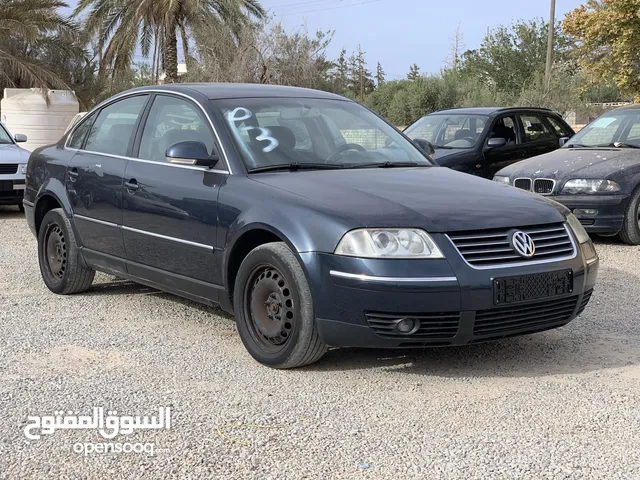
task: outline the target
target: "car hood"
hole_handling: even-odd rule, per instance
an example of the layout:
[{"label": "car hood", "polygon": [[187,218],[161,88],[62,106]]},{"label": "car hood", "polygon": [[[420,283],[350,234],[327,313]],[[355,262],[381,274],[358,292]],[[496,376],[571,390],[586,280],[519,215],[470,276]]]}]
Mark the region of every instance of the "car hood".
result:
[{"label": "car hood", "polygon": [[571,148],[562,148],[555,151],[516,163],[499,171],[496,175],[504,175],[513,178],[523,177],[556,179],[561,180],[571,178],[606,178],[607,176],[635,165],[640,165],[640,150],[632,149],[599,148],[595,149]]},{"label": "car hood", "polygon": [[444,232],[532,225],[564,221],[564,217],[559,211],[542,197],[512,187],[440,167],[417,168],[330,170],[262,173],[249,175],[252,179],[307,199],[348,215],[367,227],[420,227],[432,232]]},{"label": "car hood", "polygon": [[19,147],[13,144],[0,144],[0,164],[15,163],[27,163],[30,153],[30,152]]}]

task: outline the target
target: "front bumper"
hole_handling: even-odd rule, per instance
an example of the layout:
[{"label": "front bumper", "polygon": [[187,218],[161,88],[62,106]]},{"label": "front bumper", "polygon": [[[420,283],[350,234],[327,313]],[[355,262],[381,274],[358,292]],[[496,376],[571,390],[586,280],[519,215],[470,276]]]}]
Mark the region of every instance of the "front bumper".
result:
[{"label": "front bumper", "polygon": [[[562,204],[571,210],[581,222],[587,231],[593,233],[618,233],[622,228],[626,210],[629,200],[629,195],[560,195],[547,197]],[[577,210],[593,209],[598,211],[597,215],[585,215],[574,211]]]},{"label": "front bumper", "polygon": [[23,199],[25,186],[25,182],[24,175],[20,178],[16,176],[10,176],[0,175],[0,205],[17,205],[21,204]]},{"label": "front bumper", "polygon": [[[351,258],[316,252],[300,254],[310,281],[319,332],[325,343],[338,347],[365,347],[394,348],[451,345],[459,345],[536,332],[558,327],[569,322],[585,308],[596,281],[598,268],[598,257],[587,265],[580,248],[575,258],[551,263],[481,270],[469,267],[443,235],[432,235],[444,252],[447,260],[384,260]],[[573,275],[573,291],[560,297],[499,306],[494,305],[493,282],[495,278],[550,272],[571,268]],[[422,327],[414,333],[405,335],[389,331],[384,322],[405,317],[419,318]]]}]

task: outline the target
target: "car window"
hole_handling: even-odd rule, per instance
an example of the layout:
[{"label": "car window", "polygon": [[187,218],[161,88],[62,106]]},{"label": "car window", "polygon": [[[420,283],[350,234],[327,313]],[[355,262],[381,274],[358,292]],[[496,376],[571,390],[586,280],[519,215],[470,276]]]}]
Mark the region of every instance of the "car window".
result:
[{"label": "car window", "polygon": [[549,122],[555,131],[558,137],[569,137],[572,133],[568,130],[566,126],[557,119],[551,116],[544,116]]},{"label": "car window", "polygon": [[516,123],[514,116],[505,116],[507,117],[502,117],[497,120],[493,127],[489,138],[504,138],[507,142],[507,144],[517,144]]},{"label": "car window", "polygon": [[520,115],[524,130],[526,142],[534,142],[548,140],[555,140],[557,135],[549,129],[538,115],[529,114],[525,115]]},{"label": "car window", "polygon": [[90,128],[93,121],[96,115],[91,115],[74,130],[70,136],[67,146],[70,148],[81,149],[85,138],[87,133]]},{"label": "car window", "polygon": [[399,163],[409,162],[427,166],[432,164],[416,146],[409,142],[393,127],[365,108],[353,102],[329,99],[302,98],[264,98],[212,100],[214,107],[220,110],[241,152],[243,160],[249,169],[278,165],[311,164],[333,167],[374,167],[378,164]]},{"label": "car window", "polygon": [[430,142],[437,147],[443,147],[455,149],[463,149],[472,148],[480,138],[483,131],[487,123],[488,117],[483,115],[451,114],[435,113],[422,118],[406,129],[404,133],[412,139],[422,139]]},{"label": "car window", "polygon": [[148,98],[148,95],[140,95],[121,100],[105,107],[101,110],[91,128],[86,141],[85,150],[94,152],[125,156],[134,128],[136,122]]},{"label": "car window", "polygon": [[622,139],[623,142],[631,143],[637,146],[640,142],[640,117],[633,117],[630,119],[630,123],[628,127],[628,131],[625,139]]},{"label": "car window", "polygon": [[618,131],[629,119],[625,114],[613,116],[602,116],[595,120],[578,132],[565,146],[578,145],[593,146],[602,145],[606,146],[618,139],[615,138]]},{"label": "car window", "polygon": [[305,150],[309,151],[313,150],[313,146],[310,134],[304,122],[300,119],[290,119],[282,118],[279,112],[266,112],[268,113],[257,114],[256,117],[258,124],[262,127],[285,127],[291,130],[294,135],[296,142],[294,148],[298,150]]},{"label": "car window", "polygon": [[9,134],[2,125],[1,127],[0,125],[0,144],[12,144],[13,142]]},{"label": "car window", "polygon": [[183,141],[201,141],[206,147],[208,152],[211,156],[214,146],[214,138],[203,115],[195,105],[183,99],[171,96],[163,95],[156,97],[150,110],[144,129],[140,145],[139,158],[161,162],[166,162],[166,150],[176,143]]}]

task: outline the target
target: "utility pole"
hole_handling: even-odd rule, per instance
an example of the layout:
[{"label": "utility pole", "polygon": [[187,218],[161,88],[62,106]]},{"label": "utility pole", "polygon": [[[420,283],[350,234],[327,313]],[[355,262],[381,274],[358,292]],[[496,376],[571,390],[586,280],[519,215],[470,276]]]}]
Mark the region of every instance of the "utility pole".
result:
[{"label": "utility pole", "polygon": [[548,30],[548,34],[547,55],[546,60],[545,79],[548,87],[550,80],[551,72],[553,56],[554,39],[555,27],[555,0],[550,0],[550,17]]}]

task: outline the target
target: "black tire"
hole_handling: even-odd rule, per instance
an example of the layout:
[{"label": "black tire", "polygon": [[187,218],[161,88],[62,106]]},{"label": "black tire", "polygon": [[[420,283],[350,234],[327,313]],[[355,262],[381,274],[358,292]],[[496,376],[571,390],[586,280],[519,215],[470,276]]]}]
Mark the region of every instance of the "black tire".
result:
[{"label": "black tire", "polygon": [[83,292],[91,286],[95,275],[95,271],[85,266],[81,258],[79,249],[69,221],[61,208],[49,210],[42,220],[38,235],[38,257],[41,274],[45,284],[52,292],[64,295]]},{"label": "black tire", "polygon": [[623,223],[623,227],[619,234],[622,241],[627,244],[634,245],[640,245],[640,186],[633,193],[630,199],[625,213],[625,217]]},{"label": "black tire", "polygon": [[237,326],[242,342],[255,360],[267,366],[282,369],[299,367],[316,362],[327,352],[327,346],[321,340],[316,327],[312,295],[304,273],[297,259],[291,250],[282,241],[262,245],[252,250],[242,262],[237,275],[234,288],[234,302]]}]

